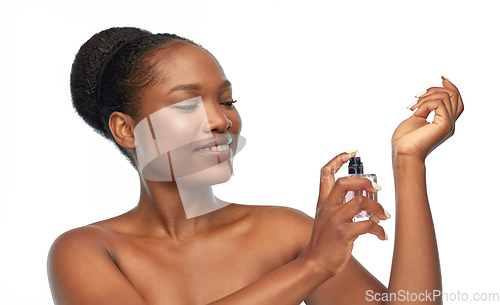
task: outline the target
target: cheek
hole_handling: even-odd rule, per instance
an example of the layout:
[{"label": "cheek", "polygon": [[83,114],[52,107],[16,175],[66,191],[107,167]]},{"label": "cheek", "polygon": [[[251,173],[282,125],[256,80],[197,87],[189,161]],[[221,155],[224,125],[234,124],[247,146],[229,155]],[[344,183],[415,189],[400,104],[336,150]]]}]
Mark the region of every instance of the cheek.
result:
[{"label": "cheek", "polygon": [[187,137],[193,134],[194,131],[201,129],[197,124],[193,124],[193,120],[190,120],[184,117],[174,117],[164,120],[162,126],[164,129],[169,131],[168,134],[175,138],[176,137]]},{"label": "cheek", "polygon": [[199,140],[203,135],[201,127],[201,123],[187,115],[169,115],[156,118],[151,115],[151,121],[154,131],[156,140],[161,151],[170,151],[189,144]]},{"label": "cheek", "polygon": [[227,116],[228,118],[232,123],[232,125],[230,129],[232,131],[234,131],[230,133],[235,133],[239,134],[241,132],[242,126],[242,121],[240,116],[237,110],[235,108],[233,112],[232,110]]}]

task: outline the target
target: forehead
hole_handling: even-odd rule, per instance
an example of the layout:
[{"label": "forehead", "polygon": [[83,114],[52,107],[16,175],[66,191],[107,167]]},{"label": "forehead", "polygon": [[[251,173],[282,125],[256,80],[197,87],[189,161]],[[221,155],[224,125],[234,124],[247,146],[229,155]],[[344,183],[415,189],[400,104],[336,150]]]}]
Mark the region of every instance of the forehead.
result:
[{"label": "forehead", "polygon": [[195,82],[202,83],[207,80],[211,80],[220,82],[221,79],[226,79],[223,69],[213,55],[204,49],[200,47],[184,41],[175,41],[168,44],[156,52],[153,59],[156,70],[164,84],[168,84],[173,86],[179,83],[191,83]]}]

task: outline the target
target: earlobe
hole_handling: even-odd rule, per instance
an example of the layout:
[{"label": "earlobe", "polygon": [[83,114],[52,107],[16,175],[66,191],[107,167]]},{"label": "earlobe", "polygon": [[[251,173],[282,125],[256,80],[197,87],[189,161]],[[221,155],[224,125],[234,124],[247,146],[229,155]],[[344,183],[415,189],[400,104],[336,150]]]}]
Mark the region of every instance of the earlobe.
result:
[{"label": "earlobe", "polygon": [[114,112],[110,115],[109,122],[109,128],[115,139],[115,141],[123,147],[131,150],[135,148],[136,146],[134,135],[134,120],[130,116],[120,112]]}]

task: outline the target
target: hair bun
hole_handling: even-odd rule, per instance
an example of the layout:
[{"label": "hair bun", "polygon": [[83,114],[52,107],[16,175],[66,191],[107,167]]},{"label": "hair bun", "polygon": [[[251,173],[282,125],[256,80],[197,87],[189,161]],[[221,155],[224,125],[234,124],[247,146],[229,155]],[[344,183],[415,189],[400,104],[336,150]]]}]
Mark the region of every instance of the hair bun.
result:
[{"label": "hair bun", "polygon": [[96,92],[97,80],[102,66],[106,59],[113,50],[125,42],[129,40],[144,36],[153,35],[148,31],[137,28],[129,27],[118,28],[114,27],[100,32],[91,37],[87,42],[82,45],[76,56],[72,66],[70,81],[71,94],[74,108],[83,119],[97,132],[105,137],[109,138],[99,117],[99,106],[96,99],[97,94]]}]

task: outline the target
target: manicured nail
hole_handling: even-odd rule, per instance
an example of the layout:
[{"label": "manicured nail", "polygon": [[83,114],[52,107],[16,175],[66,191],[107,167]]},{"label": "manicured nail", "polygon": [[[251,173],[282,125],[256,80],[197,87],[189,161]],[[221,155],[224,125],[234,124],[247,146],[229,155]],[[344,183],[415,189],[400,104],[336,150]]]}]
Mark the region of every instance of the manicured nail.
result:
[{"label": "manicured nail", "polygon": [[372,184],[373,188],[374,188],[378,191],[382,190],[382,187],[376,183],[372,181]]},{"label": "manicured nail", "polygon": [[388,240],[388,236],[386,232],[385,234],[385,240],[387,241]]},{"label": "manicured nail", "polygon": [[359,151],[358,149],[352,149],[347,151],[344,153],[352,154],[350,153],[355,153]]},{"label": "manicured nail", "polygon": [[413,102],[407,106],[407,109],[411,109],[412,107],[418,103],[418,101],[415,101]]},{"label": "manicured nail", "polygon": [[451,80],[444,76],[440,77],[444,80],[446,80],[451,83],[453,82],[449,81]]},{"label": "manicured nail", "polygon": [[419,98],[424,95],[427,91],[428,90],[425,90],[420,92],[415,95],[416,98]]},{"label": "manicured nail", "polygon": [[390,213],[388,211],[384,210],[385,216],[386,214],[387,219],[390,219],[392,217]]}]

